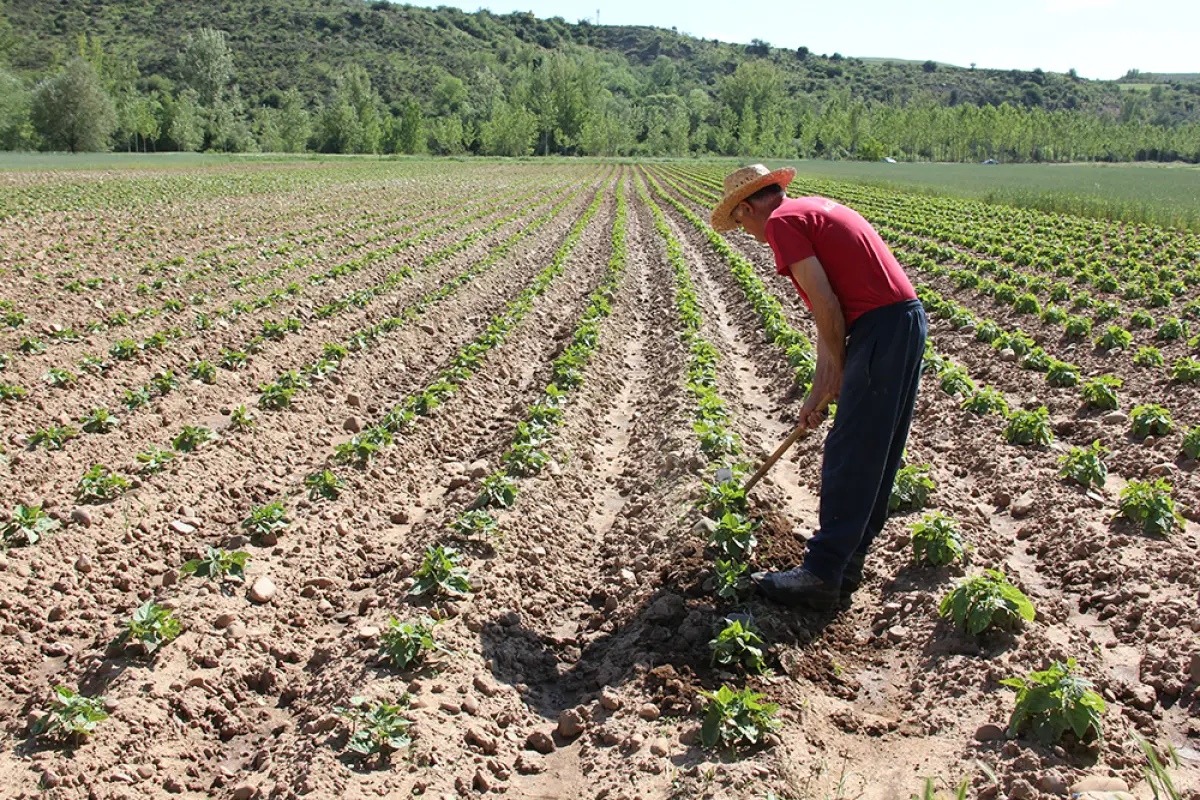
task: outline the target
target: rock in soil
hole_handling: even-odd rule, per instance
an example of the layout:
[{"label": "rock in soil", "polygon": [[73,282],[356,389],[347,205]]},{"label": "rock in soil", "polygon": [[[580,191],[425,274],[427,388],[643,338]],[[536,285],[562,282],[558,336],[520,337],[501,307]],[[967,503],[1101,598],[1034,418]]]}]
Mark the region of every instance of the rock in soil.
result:
[{"label": "rock in soil", "polygon": [[270,602],[275,595],[277,590],[273,581],[269,578],[264,576],[256,580],[249,590],[249,599],[256,603],[263,604]]},{"label": "rock in soil", "polygon": [[574,709],[567,709],[560,714],[558,722],[558,731],[565,738],[570,739],[576,737],[584,731],[585,727],[585,722],[582,716]]},{"label": "rock in soil", "polygon": [[528,736],[526,740],[526,748],[531,749],[543,754],[548,754],[554,752],[556,746],[551,736],[547,733],[543,731],[535,731]]}]

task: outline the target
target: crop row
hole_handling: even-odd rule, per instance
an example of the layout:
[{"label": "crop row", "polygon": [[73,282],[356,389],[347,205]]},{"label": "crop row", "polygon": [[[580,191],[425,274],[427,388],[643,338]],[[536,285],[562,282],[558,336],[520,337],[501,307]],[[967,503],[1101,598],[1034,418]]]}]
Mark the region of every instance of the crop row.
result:
[{"label": "crop row", "polygon": [[[242,348],[226,348],[207,359],[194,359],[185,365],[192,379],[208,383],[216,382],[216,372],[211,362],[229,370],[239,369],[268,340],[279,340],[304,328],[300,320],[290,316],[275,321],[263,320],[260,332],[250,335]],[[459,229],[495,212],[494,207],[487,207],[379,250],[373,251],[309,277],[309,283],[315,286],[356,274],[375,262],[434,237]],[[102,375],[110,375],[117,362],[130,362],[147,352],[160,353],[167,349],[172,336],[183,338],[182,330],[159,331],[139,344],[130,340],[118,342],[110,348],[109,359],[93,356],[85,357],[84,362],[92,371]],[[352,309],[365,307],[373,298],[394,288],[409,273],[406,267],[370,287],[349,293],[316,309],[313,315],[320,319],[328,319]],[[165,366],[145,385],[118,389],[117,393],[126,408],[133,410],[147,405],[152,397],[168,393],[177,387],[178,379],[170,366]],[[425,258],[418,269],[424,269],[461,250],[531,209],[526,209],[458,239],[451,245]],[[276,290],[245,306],[246,310],[266,309],[304,294],[304,288],[297,283],[284,289]],[[60,368],[47,371],[45,380],[49,385],[66,388],[78,384],[78,375]],[[206,317],[197,323],[197,335],[213,327],[213,319]],[[18,398],[26,396],[20,388],[9,385],[8,392]],[[226,318],[238,312],[224,308]]]},{"label": "crop row", "polygon": [[[431,237],[463,226],[495,212],[497,201],[518,202],[543,189],[544,183],[523,194],[517,189],[464,206],[457,196],[444,205],[450,210],[382,232],[338,250],[294,259],[265,273],[265,277],[253,276],[236,289],[241,290],[253,283],[272,279],[293,270],[352,253],[369,245],[433,225],[437,227],[384,248],[369,251],[357,258],[308,277],[307,283],[316,285],[357,272],[374,261],[416,245]],[[197,313],[192,327],[198,332],[210,329],[218,321],[232,319],[251,311],[269,307],[288,295],[297,296],[303,293],[303,287],[294,282],[283,289],[277,289],[256,298],[238,299],[221,308]],[[103,321],[94,321],[84,326],[88,334],[166,314],[180,314],[189,307],[203,306],[208,300],[207,295],[194,295],[186,299],[172,298],[165,301],[160,309],[146,308],[132,314],[118,311]],[[108,355],[118,360],[130,360],[149,343],[152,347],[164,344],[163,339],[180,338],[172,335],[182,330],[178,325],[157,331],[139,343],[126,339],[113,344]],[[46,343],[27,336],[17,345],[17,352],[28,355],[44,352]],[[92,372],[104,371],[105,359],[91,353],[80,360],[79,369]],[[70,342],[80,341],[85,335],[69,328],[56,331],[50,336],[53,341]],[[12,356],[0,357],[0,366],[12,360]]]},{"label": "crop row", "polygon": [[[367,351],[384,336],[396,332],[437,304],[451,297],[472,280],[499,263],[518,244],[560,213],[574,198],[578,190],[557,204],[552,210],[522,227],[490,251],[488,256],[426,294],[397,314],[355,331],[341,343],[326,343],[319,358],[296,369],[281,372],[274,380],[261,386],[257,404],[262,409],[277,411],[291,407],[295,395],[339,370],[350,353]],[[170,443],[169,448],[152,448],[136,456],[138,471],[143,475],[155,473],[182,454],[192,452],[211,438],[214,432],[202,426],[188,424]],[[415,266],[405,266],[390,275],[371,297],[392,289],[408,278],[450,258],[468,245],[470,237],[464,239],[431,255]],[[130,486],[129,479],[113,472],[103,465],[92,466],[79,485],[82,499],[89,474],[113,484],[106,495],[88,491],[85,501],[101,502]],[[235,430],[244,430],[255,425],[252,413],[244,405],[233,411],[230,427]],[[529,215],[536,205],[516,211],[497,223],[497,227]],[[370,303],[370,298],[364,297],[360,308]]]},{"label": "crop row", "polygon": [[[1076,662],[1070,660],[1024,678],[1014,678],[1004,682],[1019,690],[1009,728],[1012,736],[1029,727],[1035,735],[1048,741],[1057,741],[1066,730],[1073,730],[1080,739],[1099,734],[1104,702],[1087,681],[1075,675]],[[973,636],[992,628],[1011,628],[1034,619],[1033,605],[999,570],[991,569],[960,581],[939,603],[939,613]],[[714,582],[719,596],[735,599],[747,587],[736,562],[753,544],[753,522],[745,518],[750,510],[739,481],[735,483],[706,483],[701,504],[709,519],[710,543],[719,552]],[[915,561],[942,564],[964,557],[966,551],[954,520],[935,512],[910,527]],[[712,643],[714,664],[757,672],[764,670],[766,644],[761,635],[740,618],[734,618]],[[904,478],[896,483],[891,505],[895,507],[923,508],[931,482],[923,476],[924,469],[914,465],[906,468]],[[1062,708],[1048,713],[1038,699],[1048,693],[1059,693],[1068,685],[1078,685],[1083,691]],[[675,205],[683,213],[687,208]]]}]

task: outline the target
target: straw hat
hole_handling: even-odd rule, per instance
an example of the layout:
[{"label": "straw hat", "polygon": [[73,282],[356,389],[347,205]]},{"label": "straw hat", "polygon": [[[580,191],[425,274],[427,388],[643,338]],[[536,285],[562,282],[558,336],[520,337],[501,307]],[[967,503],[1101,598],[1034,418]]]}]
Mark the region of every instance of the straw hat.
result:
[{"label": "straw hat", "polygon": [[786,168],[770,171],[761,163],[740,168],[724,178],[724,195],[721,201],[711,214],[710,221],[712,228],[718,231],[729,231],[737,227],[731,216],[731,212],[737,205],[748,197],[766,186],[775,183],[785,189],[795,176],[795,168]]}]

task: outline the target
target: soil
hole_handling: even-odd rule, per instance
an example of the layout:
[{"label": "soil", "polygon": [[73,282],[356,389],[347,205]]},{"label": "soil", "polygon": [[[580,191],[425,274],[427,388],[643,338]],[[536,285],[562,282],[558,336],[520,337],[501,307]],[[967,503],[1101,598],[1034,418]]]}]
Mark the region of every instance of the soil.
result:
[{"label": "soil", "polygon": [[[1149,799],[1134,732],[1180,752],[1175,784],[1193,798],[1200,784],[1196,464],[1174,460],[1179,437],[1136,443],[1036,375],[996,361],[990,348],[934,319],[933,344],[1018,406],[1048,404],[1060,436],[1045,452],[1003,445],[998,420],[968,414],[925,376],[907,460],[931,465],[933,507],[956,518],[973,551],[968,569],[913,566],[904,514],[888,521],[851,606],[829,614],[797,613],[754,598],[735,605],[716,597],[696,505],[708,465],[697,447],[667,251],[635,189],[641,167],[387,165],[338,173],[319,165],[194,176],[149,172],[112,178],[154,192],[195,186],[153,216],[125,189],[104,195],[93,175],[0,176],[1,185],[88,198],[85,210],[28,210],[0,240],[5,267],[34,260],[139,281],[138,266],[181,256],[187,270],[215,246],[238,245],[236,276],[264,274],[288,260],[366,243],[248,289],[255,296],[420,232],[366,241],[403,224],[447,225],[455,208],[506,195],[489,213],[322,285],[281,307],[253,312],[72,389],[35,388],[24,402],[1,404],[0,488],[12,502],[41,503],[62,525],[36,544],[0,554],[1,784],[11,798],[327,798],[503,796],[518,798],[910,798],[929,776],[945,789],[967,779],[972,797],[1055,797],[1086,776],[1114,777]],[[690,270],[703,316],[701,334],[719,350],[718,386],[749,459],[764,458],[793,427],[801,398],[782,353],[764,339],[759,320],[722,259],[684,216],[660,202]],[[453,528],[545,386],[611,256],[618,185],[627,200],[627,263],[581,385],[571,393],[541,474],[524,479],[493,535],[465,537]],[[363,468],[337,468],[346,485],[337,500],[310,500],[303,478],[328,466],[333,447],[433,380],[550,262],[599,191],[599,209],[527,315],[445,402]],[[163,367],[209,357],[290,314],[304,319],[302,330],[257,352],[244,372],[220,371],[215,385],[187,382],[105,435],[83,435],[56,453],[20,447],[30,430],[72,420]],[[1007,724],[1014,692],[999,682],[1073,655],[1109,703],[1103,741],[1052,746],[984,732]],[[457,277],[562,200],[566,206],[462,288],[343,362],[279,412],[256,409],[257,426],[241,433],[229,426],[231,408],[255,405],[259,387]],[[801,440],[752,495],[763,524],[755,569],[793,566],[817,526],[822,434]],[[937,604],[953,579],[980,566],[1002,567],[1038,608],[1037,620],[1018,632],[968,638],[938,619]],[[782,727],[761,746],[736,754],[706,751],[698,741],[703,695],[724,685],[749,685],[779,704]],[[76,505],[75,482],[94,462],[129,470],[137,452],[168,443],[186,425],[207,425],[218,437],[108,504]],[[1119,487],[1167,462],[1192,520],[1168,539],[1149,538],[1111,520]],[[385,760],[348,758],[349,723],[338,712],[362,699],[403,703],[413,743]],[[1091,373],[1118,370],[1130,401],[1170,403],[1181,423],[1194,424],[1194,399],[1097,353],[1072,352],[1031,318],[1013,320],[1051,352]],[[78,747],[31,736],[59,683],[105,700],[110,716]],[[730,613],[748,614],[769,644],[769,674],[750,678],[713,668],[708,644]],[[42,324],[83,327],[100,299],[128,303],[128,286],[107,285],[87,295],[22,292],[4,295]],[[462,551],[474,592],[433,602],[409,595],[413,574],[430,544],[450,544]],[[322,320],[310,310],[369,286],[519,209],[538,207],[412,275],[365,306]],[[175,610],[184,632],[149,658],[111,644],[136,607],[151,599]],[[380,637],[391,619],[432,618],[443,652],[402,671],[380,659]],[[1113,450],[1106,491],[1087,495],[1056,479],[1058,454],[1099,437]],[[815,338],[812,321],[762,245],[731,235],[799,330]],[[215,545],[252,554],[243,585],[179,576],[179,567]],[[33,387],[42,370],[108,347],[108,331],[13,363],[3,380]],[[255,506],[282,500],[291,525],[276,535],[251,541],[240,525]],[[163,290],[181,298],[205,286],[218,306],[240,297],[223,274]],[[118,235],[154,227],[154,247],[108,259]],[[339,237],[257,259],[258,239],[307,241],[319,231]],[[928,284],[983,316],[1001,313],[933,278]],[[270,598],[249,591],[263,577],[275,585]],[[384,225],[390,206],[412,210]]]}]

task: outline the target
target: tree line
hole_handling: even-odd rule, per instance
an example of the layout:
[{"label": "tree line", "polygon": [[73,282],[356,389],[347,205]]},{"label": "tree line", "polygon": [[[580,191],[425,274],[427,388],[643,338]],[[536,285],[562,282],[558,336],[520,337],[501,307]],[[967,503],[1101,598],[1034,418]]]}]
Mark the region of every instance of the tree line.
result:
[{"label": "tree line", "polygon": [[647,156],[720,155],[967,161],[1178,160],[1200,162],[1200,123],[1154,124],[1138,114],[1135,98],[1117,113],[1105,114],[1002,103],[950,105],[920,93],[901,103],[885,103],[840,90],[818,99],[789,88],[779,67],[769,58],[747,58],[709,87],[682,80],[675,59],[661,54],[638,80],[614,59],[580,46],[549,50],[530,45],[514,50],[502,65],[484,65],[462,76],[443,73],[427,96],[381,97],[365,67],[351,63],[337,70],[322,96],[308,96],[296,88],[262,94],[253,105],[242,98],[231,45],[224,31],[203,27],[182,39],[172,74],[142,75],[135,62],[111,56],[95,37],[80,36],[72,56],[33,86],[0,68],[0,149],[84,150],[324,153]]}]

